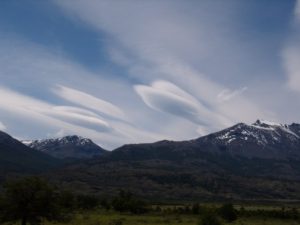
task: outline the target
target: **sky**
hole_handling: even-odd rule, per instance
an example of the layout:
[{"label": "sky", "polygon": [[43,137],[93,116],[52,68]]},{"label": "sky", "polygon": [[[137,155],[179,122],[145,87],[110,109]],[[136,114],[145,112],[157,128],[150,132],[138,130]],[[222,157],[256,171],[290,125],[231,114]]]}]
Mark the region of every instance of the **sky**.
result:
[{"label": "sky", "polygon": [[165,139],[178,140],[193,139],[233,125],[238,122],[251,123],[258,119],[262,119],[282,123],[300,123],[300,0],[213,0],[150,0],[4,0],[0,0],[0,129],[19,139],[25,140],[61,137],[74,134],[90,138],[99,145],[110,150],[125,144],[132,143],[152,142]]}]

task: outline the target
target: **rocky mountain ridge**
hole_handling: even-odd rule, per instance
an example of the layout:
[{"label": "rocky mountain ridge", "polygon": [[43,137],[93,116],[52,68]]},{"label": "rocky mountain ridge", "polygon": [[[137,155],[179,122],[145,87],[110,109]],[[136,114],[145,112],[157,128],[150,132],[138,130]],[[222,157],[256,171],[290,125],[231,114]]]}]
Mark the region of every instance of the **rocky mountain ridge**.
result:
[{"label": "rocky mountain ridge", "polygon": [[26,141],[21,141],[26,145],[31,148],[48,154],[54,157],[63,159],[66,158],[78,158],[76,159],[85,158],[90,158],[94,157],[99,156],[106,153],[106,150],[97,145],[93,142],[90,139],[75,135],[67,136],[59,138],[46,139],[42,140]]}]

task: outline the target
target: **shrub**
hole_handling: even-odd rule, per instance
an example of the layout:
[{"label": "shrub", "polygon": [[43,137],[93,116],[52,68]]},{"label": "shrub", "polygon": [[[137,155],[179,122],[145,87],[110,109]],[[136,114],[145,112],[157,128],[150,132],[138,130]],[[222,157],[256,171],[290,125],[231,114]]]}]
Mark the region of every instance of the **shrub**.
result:
[{"label": "shrub", "polygon": [[199,203],[196,203],[192,205],[192,213],[195,214],[199,214],[200,212],[200,207]]},{"label": "shrub", "polygon": [[100,202],[101,207],[108,211],[109,209],[110,211],[111,206],[109,201],[106,199],[102,199]]},{"label": "shrub", "polygon": [[75,195],[71,192],[66,190],[64,190],[59,193],[59,203],[62,208],[66,210],[74,210],[76,207],[76,199]]},{"label": "shrub", "polygon": [[100,205],[99,199],[95,196],[91,195],[85,195],[81,194],[83,195],[78,195],[76,200],[77,204],[77,207],[81,209],[93,209]]},{"label": "shrub", "polygon": [[225,204],[221,206],[218,211],[220,216],[226,221],[228,222],[232,222],[236,220],[237,218],[237,213],[232,204]]},{"label": "shrub", "polygon": [[221,225],[221,223],[216,214],[209,212],[211,213],[207,213],[203,215],[198,224],[199,225]]},{"label": "shrub", "polygon": [[24,179],[11,182],[5,184],[4,189],[4,195],[1,202],[1,222],[15,222],[21,219],[21,224],[24,225],[28,223],[36,225],[40,224],[42,220],[46,219],[51,221],[52,220],[59,220],[62,218],[60,212],[61,212],[60,207],[56,193],[53,188],[45,181],[37,177],[29,177]]},{"label": "shrub", "polygon": [[119,196],[113,199],[112,203],[112,207],[117,211],[122,212],[130,212],[135,214],[139,214],[147,212],[147,206],[145,202],[141,200],[139,200],[133,197],[133,196],[130,192],[120,191]]}]

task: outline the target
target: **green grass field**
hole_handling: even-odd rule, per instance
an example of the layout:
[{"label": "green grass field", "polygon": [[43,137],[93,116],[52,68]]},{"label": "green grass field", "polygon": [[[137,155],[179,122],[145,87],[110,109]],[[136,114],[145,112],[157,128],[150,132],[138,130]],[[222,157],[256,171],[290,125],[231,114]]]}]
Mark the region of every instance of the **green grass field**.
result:
[{"label": "green grass field", "polygon": [[[196,215],[192,213],[178,212],[177,210],[181,208],[183,209],[186,205],[153,205],[148,208],[149,209],[148,213],[142,214],[134,214],[127,212],[121,213],[111,209],[107,211],[104,208],[100,208],[92,210],[80,210],[72,213],[67,221],[63,222],[52,222],[44,221],[42,225],[177,225],[198,225],[201,218],[202,213]],[[283,209],[287,212],[292,209],[295,209],[299,211],[299,206],[291,205],[276,205],[248,204],[250,205],[242,204],[237,204],[233,206],[237,212],[241,212],[241,207],[250,214],[238,214],[238,219],[233,222],[229,223],[221,219],[219,215],[217,216],[222,223],[222,225],[230,224],[235,225],[300,225],[300,220],[299,213],[297,217],[292,217],[298,219],[287,219],[291,217],[283,219],[276,217],[275,218],[267,214],[260,214],[261,211],[266,212],[274,211],[278,212]],[[219,208],[223,204],[211,203],[205,203],[201,205],[205,209],[214,211]],[[19,221],[18,223],[4,224],[5,225],[17,225],[21,223]],[[160,208],[159,212],[156,208]]]},{"label": "green grass field", "polygon": [[[172,225],[176,224],[187,225],[197,225],[200,217],[196,215],[168,215],[150,214],[140,215],[122,214],[114,212],[92,211],[91,212],[77,213],[72,220],[66,223],[44,223],[47,225]],[[290,220],[284,220],[269,218],[239,218],[238,220],[232,223],[224,223],[222,224],[243,225],[296,225],[300,224],[300,220],[296,221]]]}]

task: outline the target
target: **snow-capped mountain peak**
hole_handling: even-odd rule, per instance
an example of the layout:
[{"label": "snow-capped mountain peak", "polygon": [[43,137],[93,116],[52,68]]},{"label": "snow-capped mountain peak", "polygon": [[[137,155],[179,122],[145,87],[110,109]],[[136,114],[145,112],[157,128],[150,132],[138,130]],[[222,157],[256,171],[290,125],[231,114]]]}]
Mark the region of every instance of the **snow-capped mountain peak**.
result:
[{"label": "snow-capped mountain peak", "polygon": [[240,123],[232,127],[226,129],[222,131],[216,133],[217,137],[215,138],[225,145],[230,145],[234,144],[242,146],[246,143],[250,143],[259,145],[263,147],[266,146],[282,144],[285,142],[290,145],[296,142],[300,142],[300,124],[294,124],[290,125],[271,122],[263,120],[258,120],[254,123],[249,125],[244,123]]},{"label": "snow-capped mountain peak", "polygon": [[289,125],[285,124],[277,123],[264,120],[259,120],[259,119],[254,123],[250,125],[253,126],[259,129],[265,129],[274,130],[280,128],[286,129],[289,130]]},{"label": "snow-capped mountain peak", "polygon": [[78,145],[84,145],[92,143],[92,141],[90,139],[81,137],[82,136],[73,135],[72,136],[68,136],[62,137],[57,139],[59,142],[67,144],[68,143],[72,143]]},{"label": "snow-capped mountain peak", "polygon": [[300,157],[300,124],[290,124],[292,125],[276,123],[262,120],[258,120],[252,124],[240,123],[218,132],[197,139],[197,143],[205,149],[212,149],[212,151],[228,151],[232,154],[237,154],[248,157],[276,157],[280,158],[284,157]]},{"label": "snow-capped mountain peak", "polygon": [[106,151],[94,143],[90,139],[75,135],[67,136],[59,138],[55,138],[38,140],[30,141],[26,140],[21,142],[31,148],[47,153],[55,157],[60,158],[88,158],[102,154]]},{"label": "snow-capped mountain peak", "polygon": [[255,120],[257,121],[251,125],[260,126],[284,126],[283,124],[269,121],[265,120],[257,119],[259,120]]},{"label": "snow-capped mountain peak", "polygon": [[23,144],[28,146],[29,145],[33,142],[35,141],[32,140],[22,140],[19,142],[23,143]]}]

